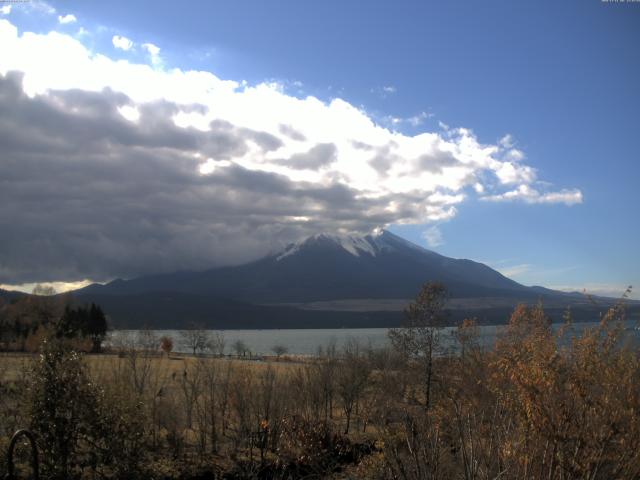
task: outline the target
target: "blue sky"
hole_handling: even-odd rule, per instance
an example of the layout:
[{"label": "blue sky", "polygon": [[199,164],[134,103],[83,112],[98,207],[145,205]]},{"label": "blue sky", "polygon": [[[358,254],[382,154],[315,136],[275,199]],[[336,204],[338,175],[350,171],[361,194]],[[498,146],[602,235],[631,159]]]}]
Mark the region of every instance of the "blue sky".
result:
[{"label": "blue sky", "polygon": [[[74,38],[93,53],[167,71],[171,69],[209,71],[221,80],[246,81],[248,86],[271,83],[289,97],[303,99],[312,96],[327,104],[338,97],[361,111],[377,125],[410,138],[431,131],[460,146],[463,141],[446,129],[468,128],[479,145],[509,144],[499,155],[523,155],[515,164],[535,170],[535,178],[523,181],[537,196],[520,195],[511,200],[497,198],[524,183],[485,181],[486,170],[474,170],[484,191],[473,191],[472,184],[429,188],[444,195],[464,195],[464,200],[452,200],[436,214],[391,218],[387,226],[396,233],[448,256],[472,258],[487,263],[523,283],[615,294],[628,285],[640,285],[638,200],[640,117],[640,3],[609,3],[596,0],[558,2],[469,1],[453,2],[292,2],[191,2],[187,5],[157,2],[62,2],[15,4],[4,17],[22,33],[31,31],[43,35],[54,30]],[[88,271],[60,272],[59,278],[42,278],[48,281],[73,281],[114,274],[96,266]],[[0,278],[6,284],[38,281],[37,274],[22,273],[18,281]],[[115,35],[131,41],[130,49],[115,48]],[[145,44],[160,48],[156,57]],[[291,236],[304,233],[305,229],[291,229]],[[193,266],[189,261],[176,260],[176,265]],[[393,184],[384,193],[400,191]],[[358,217],[357,226],[368,224]],[[322,137],[323,146],[332,141]]]}]

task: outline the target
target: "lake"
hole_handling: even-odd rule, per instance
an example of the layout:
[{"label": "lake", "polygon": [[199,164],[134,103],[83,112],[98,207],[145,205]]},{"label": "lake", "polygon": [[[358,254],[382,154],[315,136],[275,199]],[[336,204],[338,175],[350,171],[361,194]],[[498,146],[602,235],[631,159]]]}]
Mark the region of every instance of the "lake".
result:
[{"label": "lake", "polygon": [[[346,329],[276,329],[254,330],[216,330],[223,334],[226,342],[225,353],[229,354],[234,353],[232,345],[238,340],[243,341],[254,355],[273,355],[272,348],[276,345],[281,345],[287,348],[289,354],[298,355],[313,355],[317,353],[319,347],[325,347],[334,341],[339,348],[352,339],[365,346],[381,347],[389,345],[388,332],[387,328]],[[488,347],[494,345],[498,332],[505,326],[479,326],[479,331],[481,344]],[[153,333],[158,337],[166,335],[174,340],[174,352],[190,353],[190,349],[181,342],[181,334],[179,330],[154,330]],[[640,345],[640,331],[636,329],[636,324],[633,320],[626,323],[626,339],[636,345]],[[138,336],[139,330],[118,330],[111,333],[112,338],[109,342],[131,336]],[[573,325],[573,334],[579,334],[583,329],[596,326],[596,321],[587,323],[577,323]],[[454,327],[443,328],[443,335],[447,338],[451,338]],[[553,329],[559,328],[561,324],[554,324]]]}]

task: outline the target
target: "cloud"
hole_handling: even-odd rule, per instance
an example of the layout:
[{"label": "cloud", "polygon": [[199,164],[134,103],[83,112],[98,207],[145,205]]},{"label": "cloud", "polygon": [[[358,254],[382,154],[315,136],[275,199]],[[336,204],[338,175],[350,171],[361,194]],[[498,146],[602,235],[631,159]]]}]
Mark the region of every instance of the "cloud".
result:
[{"label": "cloud", "polygon": [[519,162],[525,159],[525,154],[521,150],[513,148],[509,148],[503,157],[514,162]]},{"label": "cloud", "polygon": [[323,143],[321,144],[317,144],[308,151],[303,153],[296,153],[286,160],[280,161],[283,164],[295,169],[308,169],[315,170],[329,165],[337,160],[337,155],[338,151],[335,145],[331,143]]},{"label": "cloud", "polygon": [[516,277],[523,274],[527,273],[531,271],[532,265],[530,264],[519,264],[515,265],[509,266],[504,267],[494,268],[504,275],[508,277]]},{"label": "cloud", "polygon": [[151,63],[155,66],[161,65],[162,61],[160,55],[160,48],[152,43],[145,43],[140,46],[147,51],[149,55]]},{"label": "cloud", "polygon": [[461,166],[462,164],[451,152],[447,152],[436,155],[429,153],[421,155],[417,160],[423,170],[437,174],[439,174],[443,172],[445,168],[452,167]]},{"label": "cloud", "polygon": [[133,46],[133,42],[129,39],[123,36],[118,35],[114,35],[112,38],[112,42],[114,47],[118,49],[120,49],[126,51],[130,50]]},{"label": "cloud", "polygon": [[279,132],[287,137],[292,140],[297,141],[303,142],[307,140],[305,136],[289,125],[281,124],[279,127]]},{"label": "cloud", "polygon": [[74,23],[78,20],[77,19],[73,14],[67,14],[63,16],[58,15],[58,22],[61,24],[67,24]]},{"label": "cloud", "polygon": [[506,134],[499,140],[499,144],[503,147],[508,149],[512,147],[513,146],[515,142],[513,136],[510,134]]},{"label": "cloud", "polygon": [[399,128],[407,125],[416,128],[423,124],[426,120],[433,117],[434,115],[423,111],[415,115],[408,117],[385,116],[381,118],[382,123],[388,125],[392,128]]},{"label": "cloud", "polygon": [[414,127],[417,127],[423,124],[426,119],[433,117],[433,114],[428,113],[423,111],[416,115],[409,117],[405,119],[406,123]]},{"label": "cloud", "polygon": [[384,99],[388,98],[389,96],[393,95],[397,92],[397,88],[395,86],[391,85],[387,85],[385,86],[379,87],[375,87],[370,89],[370,92],[378,96],[379,98]]},{"label": "cloud", "polygon": [[41,0],[32,0],[28,1],[20,1],[8,2],[13,4],[14,6],[29,14],[48,15],[53,15],[56,13],[56,9],[52,6],[46,2]]},{"label": "cloud", "polygon": [[[604,296],[614,298],[621,298],[629,286],[621,283],[616,284],[598,283],[586,283],[584,284],[570,285],[562,284],[549,286],[549,288],[562,291],[583,293],[587,295]],[[631,292],[628,298],[638,300],[640,300],[640,295],[637,289],[631,289]]]},{"label": "cloud", "polygon": [[504,184],[508,184],[523,183],[528,184],[536,180],[536,170],[526,165],[520,165],[516,163],[508,161],[504,161],[495,171],[495,172],[499,180]]},{"label": "cloud", "polygon": [[569,206],[577,204],[581,204],[583,200],[583,196],[580,190],[576,189],[563,189],[559,191],[542,192],[531,186],[526,184],[521,184],[516,189],[500,194],[481,197],[483,200],[495,202],[514,201],[523,201],[530,204],[548,204],[561,203]]},{"label": "cloud", "polygon": [[20,291],[28,293],[32,293],[38,284],[42,287],[50,287],[57,293],[61,293],[74,290],[85,287],[93,283],[93,282],[87,279],[71,282],[56,282],[34,283],[12,284],[0,284],[0,289],[16,291]]},{"label": "cloud", "polygon": [[438,225],[433,225],[426,230],[422,233],[422,237],[426,242],[428,247],[434,248],[443,245],[444,241],[441,230],[440,230]]},{"label": "cloud", "polygon": [[6,4],[8,5],[2,5],[4,6],[0,7],[0,14],[4,15],[8,15],[11,13],[12,5],[10,4]]},{"label": "cloud", "polygon": [[[0,137],[1,157],[0,225],[3,235],[0,253],[0,282],[13,284],[45,281],[106,280],[155,272],[204,268],[256,259],[281,245],[319,231],[363,233],[392,224],[418,224],[451,220],[467,199],[479,193],[496,202],[501,197],[532,203],[566,203],[566,194],[582,195],[577,190],[539,191],[536,169],[504,156],[513,146],[482,143],[470,129],[456,128],[408,135],[380,126],[366,111],[338,98],[326,102],[311,96],[300,98],[288,95],[279,83],[248,84],[219,78],[211,72],[170,69],[152,62],[161,50],[144,47],[151,57],[148,64],[113,59],[87,49],[78,38],[57,32],[19,34],[12,24],[0,18],[0,42],[5,48],[0,59]],[[116,48],[133,48],[133,41],[115,36]]]}]

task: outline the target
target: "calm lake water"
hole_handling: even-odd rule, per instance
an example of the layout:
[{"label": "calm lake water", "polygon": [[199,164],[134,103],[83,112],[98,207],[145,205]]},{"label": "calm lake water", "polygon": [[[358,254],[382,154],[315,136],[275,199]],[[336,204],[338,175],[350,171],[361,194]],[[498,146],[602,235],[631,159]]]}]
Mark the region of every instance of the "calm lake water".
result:
[{"label": "calm lake water", "polygon": [[[253,355],[273,355],[272,348],[276,345],[282,345],[287,348],[289,354],[300,355],[313,355],[317,353],[319,347],[325,347],[334,341],[338,348],[342,347],[346,342],[352,339],[357,341],[364,346],[382,347],[389,344],[388,329],[384,328],[356,329],[289,329],[241,330],[220,330],[211,332],[222,332],[226,344],[225,353],[229,354],[233,353],[233,343],[239,340],[244,341]],[[153,333],[158,337],[166,335],[172,338],[174,342],[174,351],[189,354],[190,350],[181,341],[181,334],[179,330],[154,330]],[[498,333],[504,326],[481,326],[479,329],[481,345],[492,346],[495,342]],[[636,329],[636,322],[627,322],[625,333],[626,339],[636,345],[640,345],[640,331]],[[120,330],[112,332],[112,341],[116,342],[120,339],[127,337],[136,337],[140,332],[136,330]],[[572,328],[572,334],[579,335],[583,329],[596,326],[598,323],[575,323]],[[443,335],[449,338],[454,328],[443,328]],[[554,325],[555,330],[561,325]]]}]

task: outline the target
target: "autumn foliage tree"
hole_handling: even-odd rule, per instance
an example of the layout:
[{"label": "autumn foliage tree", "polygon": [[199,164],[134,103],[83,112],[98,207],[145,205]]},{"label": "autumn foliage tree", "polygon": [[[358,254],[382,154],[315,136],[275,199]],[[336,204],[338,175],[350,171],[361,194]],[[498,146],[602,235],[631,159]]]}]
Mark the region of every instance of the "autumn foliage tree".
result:
[{"label": "autumn foliage tree", "polygon": [[441,386],[431,397],[431,408],[425,413],[406,404],[400,421],[385,428],[385,462],[387,478],[420,479],[426,478],[505,479],[636,479],[640,473],[640,397],[640,360],[634,343],[626,343],[630,333],[625,329],[625,310],[622,304],[615,305],[604,314],[596,326],[577,329],[572,325],[570,315],[566,315],[566,323],[554,327],[541,304],[532,306],[518,305],[505,328],[500,329],[494,346],[482,347],[474,321],[466,321],[452,332],[459,348],[458,354],[433,358],[433,363],[441,381]]},{"label": "autumn foliage tree", "polygon": [[160,339],[160,348],[166,355],[170,355],[173,349],[173,339],[169,336],[164,335]]},{"label": "autumn foliage tree", "polygon": [[571,478],[631,478],[640,472],[640,459],[637,453],[640,446],[639,423],[635,412],[640,411],[640,362],[636,353],[620,344],[624,327],[624,310],[618,305],[605,314],[597,327],[586,329],[580,337],[571,333],[570,323],[555,333],[540,304],[535,307],[519,306],[512,315],[510,323],[496,345],[495,357],[490,364],[493,371],[492,385],[498,402],[511,413],[512,428],[506,444],[504,461],[526,477]]},{"label": "autumn foliage tree", "polygon": [[0,348],[6,350],[37,351],[43,339],[53,335],[57,338],[76,339],[78,344],[84,344],[81,349],[96,352],[100,352],[108,327],[106,316],[100,306],[93,303],[86,305],[76,304],[70,296],[60,295],[44,294],[51,291],[41,288],[34,289],[42,294],[26,295],[9,302],[3,302],[0,306]]}]

